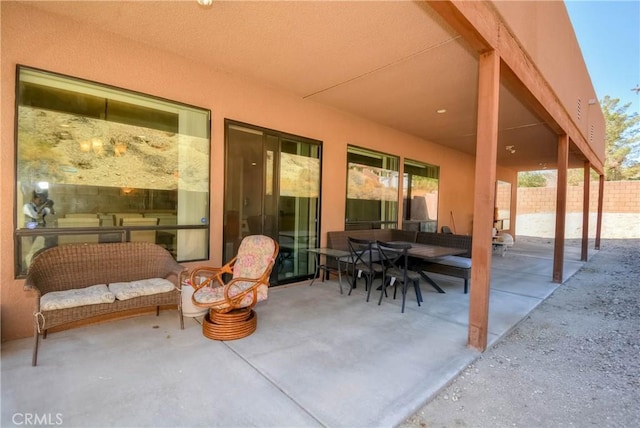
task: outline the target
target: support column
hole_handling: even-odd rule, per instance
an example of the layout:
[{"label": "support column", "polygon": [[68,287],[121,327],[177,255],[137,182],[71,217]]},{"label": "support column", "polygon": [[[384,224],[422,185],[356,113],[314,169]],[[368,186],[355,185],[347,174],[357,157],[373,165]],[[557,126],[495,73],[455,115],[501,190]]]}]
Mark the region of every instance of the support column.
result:
[{"label": "support column", "polygon": [[603,209],[604,182],[604,175],[599,175],[599,183],[598,206],[597,211],[596,230],[595,245],[595,249],[599,250],[600,248],[601,232]]},{"label": "support column", "polygon": [[567,134],[559,136],[558,141],[557,172],[556,218],[554,252],[553,275],[553,282],[559,283],[563,283],[563,271],[566,221],[567,180],[568,166],[568,157],[569,139]]},{"label": "support column", "polygon": [[500,73],[500,58],[496,50],[480,54],[479,61],[477,136],[475,170],[475,188],[473,222],[472,261],[469,318],[468,346],[484,352],[487,345],[492,246],[491,242],[495,201],[496,177]]},{"label": "support column", "polygon": [[589,161],[585,161],[584,164],[583,191],[583,213],[582,230],[581,261],[588,261],[588,241],[589,237],[590,193],[590,173],[591,165]]}]

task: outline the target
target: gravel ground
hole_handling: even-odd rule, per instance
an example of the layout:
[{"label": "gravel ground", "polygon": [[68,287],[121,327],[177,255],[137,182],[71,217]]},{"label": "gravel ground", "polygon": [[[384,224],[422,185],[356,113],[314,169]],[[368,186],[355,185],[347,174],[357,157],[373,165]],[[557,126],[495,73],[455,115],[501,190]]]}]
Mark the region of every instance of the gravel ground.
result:
[{"label": "gravel ground", "polygon": [[[602,240],[600,251],[591,258],[590,262],[560,287],[510,333],[465,370],[433,400],[402,424],[401,428],[430,427],[626,427],[640,427],[640,239]],[[567,245],[580,245],[576,241]]]}]

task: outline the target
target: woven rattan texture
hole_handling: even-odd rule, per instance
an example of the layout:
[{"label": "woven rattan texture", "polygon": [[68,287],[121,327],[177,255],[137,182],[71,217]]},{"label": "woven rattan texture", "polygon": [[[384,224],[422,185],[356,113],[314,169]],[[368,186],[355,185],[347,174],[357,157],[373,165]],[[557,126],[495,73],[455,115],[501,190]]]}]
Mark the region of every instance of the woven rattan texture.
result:
[{"label": "woven rattan texture", "polygon": [[64,245],[51,248],[38,255],[33,261],[29,269],[25,283],[25,287],[35,287],[43,294],[48,292],[81,288],[97,284],[106,284],[114,282],[124,282],[155,277],[164,278],[173,273],[182,271],[183,267],[176,262],[168,251],[157,245],[145,242],[129,242],[125,243],[81,244]]},{"label": "woven rattan texture", "polygon": [[468,252],[458,255],[461,257],[471,258],[472,237],[467,235],[448,234],[425,232],[419,232],[416,239],[416,243],[434,245],[446,247],[465,249]]},{"label": "woven rattan texture", "polygon": [[208,338],[222,341],[239,339],[250,335],[257,329],[257,314],[251,309],[246,308],[222,314],[212,311],[204,317],[202,325],[203,327],[203,335]]}]

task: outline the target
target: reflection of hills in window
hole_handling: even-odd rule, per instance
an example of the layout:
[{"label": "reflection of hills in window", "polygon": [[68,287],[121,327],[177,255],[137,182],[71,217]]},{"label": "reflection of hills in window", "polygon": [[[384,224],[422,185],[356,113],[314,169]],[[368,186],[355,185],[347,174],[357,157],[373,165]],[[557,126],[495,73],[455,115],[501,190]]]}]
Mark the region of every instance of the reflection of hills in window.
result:
[{"label": "reflection of hills in window", "polygon": [[358,164],[349,163],[347,198],[354,199],[397,201],[398,193],[398,172],[381,168],[367,166],[363,166]]},{"label": "reflection of hills in window", "polygon": [[320,163],[319,159],[296,155],[282,152],[280,162],[281,162],[280,171],[280,196],[319,198],[320,176]]},{"label": "reflection of hills in window", "polygon": [[182,135],[156,129],[125,124],[35,108],[20,106],[18,112],[19,117],[18,140],[18,179],[23,182],[47,181],[52,183],[141,188],[173,190],[179,188],[201,191],[207,191],[209,158],[208,139]]}]

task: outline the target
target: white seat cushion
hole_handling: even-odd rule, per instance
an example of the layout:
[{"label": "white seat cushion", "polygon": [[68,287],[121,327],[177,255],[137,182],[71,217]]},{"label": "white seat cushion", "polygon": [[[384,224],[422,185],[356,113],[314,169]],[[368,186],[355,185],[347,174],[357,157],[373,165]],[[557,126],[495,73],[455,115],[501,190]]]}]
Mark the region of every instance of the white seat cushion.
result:
[{"label": "white seat cushion", "polygon": [[161,278],[151,278],[147,279],[128,282],[111,283],[108,287],[118,300],[125,300],[137,297],[168,292],[176,288],[171,281]]},{"label": "white seat cushion", "polygon": [[433,262],[444,265],[461,268],[471,268],[471,259],[469,258],[457,256],[444,256],[433,260]]},{"label": "white seat cushion", "polygon": [[44,294],[40,300],[40,310],[51,310],[64,309],[95,304],[108,303],[113,303],[115,300],[115,296],[108,288],[106,284],[99,284],[83,288],[51,292]]}]

